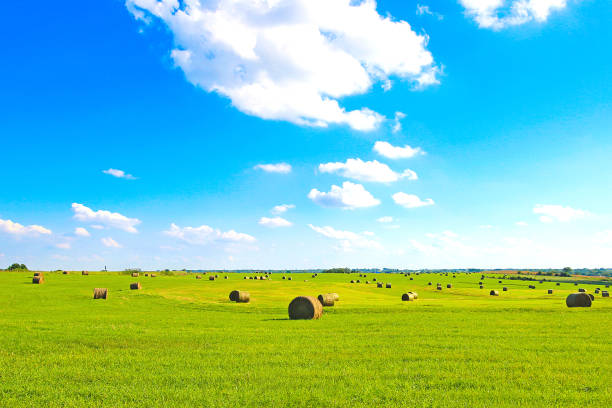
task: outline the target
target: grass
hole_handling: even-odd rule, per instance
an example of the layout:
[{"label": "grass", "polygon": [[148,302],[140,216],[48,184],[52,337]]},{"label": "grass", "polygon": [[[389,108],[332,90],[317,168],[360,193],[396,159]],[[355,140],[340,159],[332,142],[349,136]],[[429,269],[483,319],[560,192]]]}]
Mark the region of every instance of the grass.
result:
[{"label": "grass", "polygon": [[[229,280],[197,280],[191,275],[134,278],[120,273],[69,274],[45,273],[44,285],[31,285],[32,273],[4,272],[0,274],[0,407],[147,406],[181,407],[280,406],[372,407],[377,406],[480,406],[612,406],[612,341],[609,333],[612,322],[612,300],[597,296],[592,308],[566,308],[564,298],[578,289],[567,279],[560,284],[500,280],[493,274],[483,280],[485,289],[479,289],[480,274],[450,276],[428,275],[413,276],[414,280],[395,274],[369,274],[365,280],[357,275],[321,274],[316,278],[303,274],[291,274],[293,281],[282,280],[279,273],[270,281],[243,280],[243,274],[228,274]],[[288,321],[287,307],[293,296],[337,292],[341,300],[317,321]],[[252,296],[249,304],[230,303],[228,296],[232,289],[248,290]],[[109,288],[109,300],[92,300],[94,286]],[[420,293],[418,302],[401,302],[401,293],[410,290]],[[589,292],[603,285],[599,280],[580,278]],[[392,283],[392,289],[376,288],[372,278]],[[130,282],[141,281],[141,291],[129,291]],[[500,289],[500,297],[489,297],[489,289]],[[434,289],[437,282],[444,284],[442,292]],[[347,283],[360,278],[361,284]]]}]

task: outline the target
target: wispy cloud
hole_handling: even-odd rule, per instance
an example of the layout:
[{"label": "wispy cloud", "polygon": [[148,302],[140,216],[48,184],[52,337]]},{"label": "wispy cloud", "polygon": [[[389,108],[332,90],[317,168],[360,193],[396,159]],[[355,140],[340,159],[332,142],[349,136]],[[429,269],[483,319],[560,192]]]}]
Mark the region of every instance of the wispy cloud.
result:
[{"label": "wispy cloud", "polygon": [[349,231],[337,230],[330,226],[319,227],[309,224],[309,227],[316,232],[324,236],[339,241],[339,247],[337,248],[347,252],[350,252],[356,249],[383,249],[382,245],[378,242],[367,238],[364,235]]},{"label": "wispy cloud", "polygon": [[289,227],[293,225],[293,224],[287,220],[281,217],[275,217],[271,218],[267,217],[261,217],[258,223],[263,226],[270,227],[268,228]]},{"label": "wispy cloud", "polygon": [[126,173],[122,170],[110,168],[106,170],[101,171],[104,173],[112,176],[117,178],[121,178],[130,180],[134,180],[137,178],[132,175]]},{"label": "wispy cloud", "polygon": [[112,238],[110,237],[105,237],[107,238],[102,238],[101,241],[104,246],[111,248],[121,248],[123,247]]},{"label": "wispy cloud", "polygon": [[389,216],[384,216],[379,218],[376,220],[380,223],[390,223],[394,221],[393,217]]},{"label": "wispy cloud", "polygon": [[293,167],[289,164],[285,163],[279,163],[275,164],[259,164],[255,166],[254,165],[254,169],[262,170],[269,173],[275,173],[286,174],[291,172],[292,168]]},{"label": "wispy cloud", "polygon": [[417,4],[416,10],[416,14],[420,16],[427,15],[433,16],[439,20],[443,20],[444,16],[438,12],[432,11],[428,5]]},{"label": "wispy cloud", "polygon": [[498,30],[512,26],[521,25],[534,20],[541,23],[546,21],[553,11],[565,8],[567,4],[567,0],[512,0],[508,1],[494,0],[459,0],[466,10],[466,14],[474,19],[481,28],[487,28]]},{"label": "wispy cloud", "polygon": [[204,225],[197,227],[180,227],[173,223],[172,223],[169,230],[163,232],[171,237],[196,245],[205,245],[217,242],[251,243],[256,241],[254,237],[245,233],[241,233],[231,230],[224,232],[218,229],[214,229],[208,225]]},{"label": "wispy cloud", "polygon": [[538,204],[533,208],[533,213],[539,215],[540,222],[549,223],[556,221],[561,222],[568,222],[584,218],[591,214],[587,211],[573,208],[568,206],[556,205],[548,205]]}]

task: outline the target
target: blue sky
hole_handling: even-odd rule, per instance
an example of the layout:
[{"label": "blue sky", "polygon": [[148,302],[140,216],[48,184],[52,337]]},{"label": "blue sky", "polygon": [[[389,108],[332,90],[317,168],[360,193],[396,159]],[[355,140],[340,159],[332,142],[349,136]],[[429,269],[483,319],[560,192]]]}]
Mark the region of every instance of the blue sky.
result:
[{"label": "blue sky", "polygon": [[[131,0],[127,1],[42,3],[35,6],[14,1],[2,8],[0,31],[5,60],[0,66],[0,134],[5,161],[0,179],[0,264],[25,263],[31,268],[118,269],[129,268],[311,268],[341,266],[421,268],[462,267],[608,267],[612,265],[612,105],[611,3],[601,0],[501,0],[334,2],[275,1],[252,3],[240,1],[190,2]],[[281,173],[257,165],[288,164]],[[282,204],[293,205],[282,213],[272,209]]]}]

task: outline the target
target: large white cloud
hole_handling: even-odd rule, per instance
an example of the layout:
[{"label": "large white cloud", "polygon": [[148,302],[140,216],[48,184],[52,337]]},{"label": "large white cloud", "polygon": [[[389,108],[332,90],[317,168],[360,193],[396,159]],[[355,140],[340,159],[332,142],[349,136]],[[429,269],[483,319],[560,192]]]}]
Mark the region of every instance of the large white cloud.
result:
[{"label": "large white cloud", "polygon": [[346,181],[342,184],[342,188],[332,184],[331,191],[326,193],[313,188],[308,195],[308,196],[312,201],[320,205],[328,207],[338,207],[346,209],[352,209],[375,206],[381,203],[380,201],[372,196],[361,184],[357,184]]},{"label": "large white cloud", "polygon": [[217,242],[244,243],[250,243],[255,242],[255,238],[250,235],[232,230],[224,232],[218,229],[214,229],[210,226],[204,225],[197,227],[180,227],[173,223],[172,223],[169,230],[163,232],[167,235],[182,240],[191,244],[200,245],[205,245]]},{"label": "large white cloud", "polygon": [[568,206],[556,205],[549,205],[537,204],[533,209],[533,213],[540,215],[539,219],[543,222],[548,223],[555,221],[562,222],[567,222],[579,219],[584,218],[590,215],[588,211],[577,209]]},{"label": "large white cloud", "polygon": [[183,70],[188,81],[208,91],[216,92],[231,99],[233,105],[243,112],[266,119],[286,120],[294,123],[321,126],[332,124],[346,124],[357,130],[375,129],[382,119],[381,115],[366,108],[349,111],[339,105],[338,99],[346,96],[365,93],[376,82],[390,83],[389,77],[399,77],[423,86],[437,82],[433,57],[426,48],[428,39],[425,34],[417,34],[407,22],[378,14],[375,0],[354,1],[350,0],[225,0],[208,1],[187,0],[126,0],[127,8],[135,18],[149,23],[158,20],[163,21],[173,34],[174,48],[171,53],[174,63]]},{"label": "large white cloud", "polygon": [[135,218],[129,218],[121,214],[103,210],[94,211],[82,204],[76,203],[72,203],[72,209],[74,213],[74,218],[81,221],[102,224],[106,226],[123,230],[132,233],[136,233],[139,231],[134,227],[142,222]]},{"label": "large white cloud", "polygon": [[552,11],[565,8],[567,4],[567,0],[459,0],[466,10],[466,14],[472,17],[478,24],[482,28],[489,28],[497,30],[512,26],[520,25],[534,20],[540,22],[545,22]]},{"label": "large white cloud", "polygon": [[309,227],[318,233],[326,237],[340,241],[339,242],[339,249],[349,252],[355,249],[382,249],[382,245],[378,242],[373,240],[368,239],[363,235],[371,235],[366,232],[360,234],[349,231],[336,230],[330,226],[319,227],[309,224]]},{"label": "large white cloud", "polygon": [[381,141],[377,141],[374,146],[374,151],[385,157],[392,159],[409,158],[419,155],[422,155],[426,153],[419,147],[413,148],[408,145],[406,145],[403,147],[394,146],[387,142]]},{"label": "large white cloud", "polygon": [[339,162],[330,162],[319,165],[319,170],[323,173],[337,173],[344,177],[367,182],[380,182],[385,183],[394,182],[404,178],[415,181],[418,177],[414,171],[407,169],[400,173],[395,172],[385,164],[381,163],[376,160],[365,162],[358,158],[356,159],[348,159],[345,163]]},{"label": "large white cloud", "polygon": [[263,226],[269,227],[270,228],[285,227],[289,227],[293,225],[291,222],[281,217],[261,217],[258,223]]},{"label": "large white cloud", "polygon": [[433,205],[435,204],[433,200],[429,198],[422,200],[416,195],[403,193],[404,192],[399,192],[392,195],[392,197],[395,203],[406,208],[414,208]]},{"label": "large white cloud", "polygon": [[38,225],[31,225],[25,226],[16,222],[10,220],[6,220],[0,219],[0,231],[14,236],[21,237],[29,236],[32,237],[42,235],[48,235],[52,233],[52,231],[42,226]]}]

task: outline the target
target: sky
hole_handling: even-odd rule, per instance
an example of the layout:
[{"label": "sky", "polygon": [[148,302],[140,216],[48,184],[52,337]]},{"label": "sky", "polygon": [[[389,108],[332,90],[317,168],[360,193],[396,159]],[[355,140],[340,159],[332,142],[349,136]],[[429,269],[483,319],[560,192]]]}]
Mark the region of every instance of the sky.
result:
[{"label": "sky", "polygon": [[4,52],[0,72],[0,138],[4,160],[0,182],[0,267],[22,262],[32,269],[281,269],[342,267],[437,268],[509,268],[612,267],[612,29],[612,2],[592,0],[454,0],[440,1],[258,0],[143,0],[80,2],[69,0],[61,2],[8,2],[0,15],[0,43]]}]

